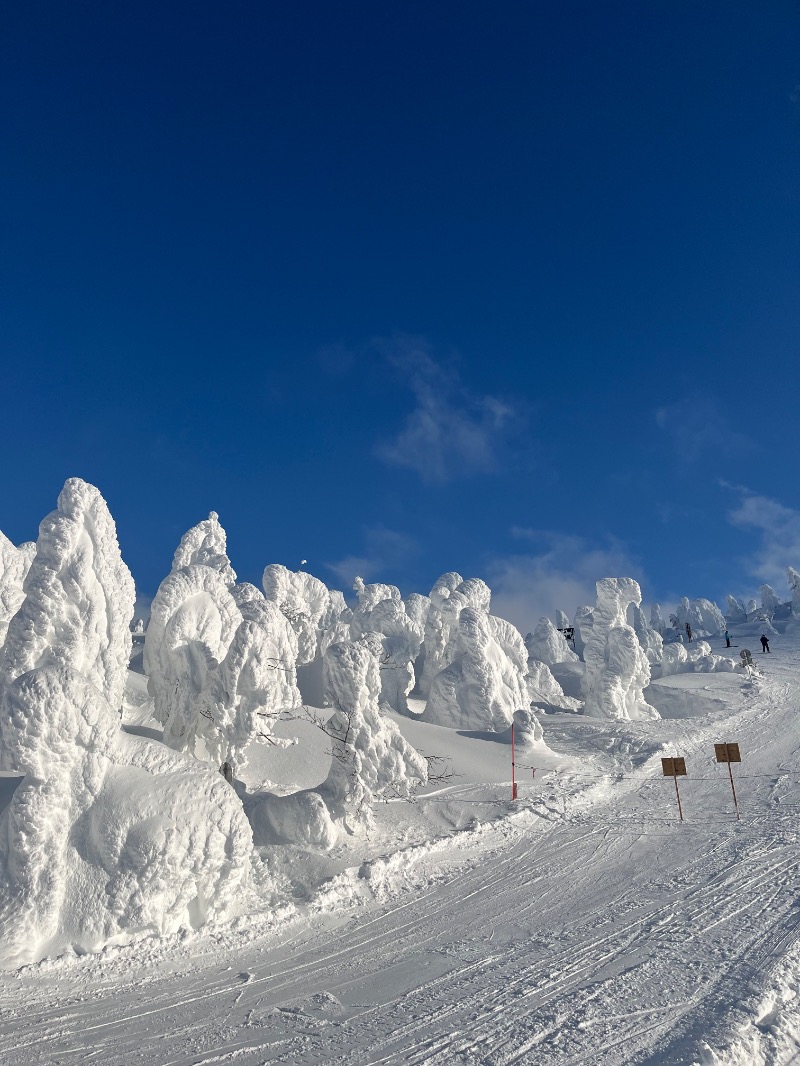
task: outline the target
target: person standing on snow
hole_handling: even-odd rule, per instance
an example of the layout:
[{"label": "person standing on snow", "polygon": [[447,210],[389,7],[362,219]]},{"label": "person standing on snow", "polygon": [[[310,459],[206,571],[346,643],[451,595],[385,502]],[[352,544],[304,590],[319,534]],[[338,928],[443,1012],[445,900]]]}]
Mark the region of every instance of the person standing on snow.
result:
[{"label": "person standing on snow", "polygon": [[760,639],[762,646],[762,654],[765,652],[770,652],[769,641],[766,635],[763,633]]},{"label": "person standing on snow", "polygon": [[726,647],[730,649],[731,645],[730,636],[728,631],[726,628],[724,635],[726,642]]}]

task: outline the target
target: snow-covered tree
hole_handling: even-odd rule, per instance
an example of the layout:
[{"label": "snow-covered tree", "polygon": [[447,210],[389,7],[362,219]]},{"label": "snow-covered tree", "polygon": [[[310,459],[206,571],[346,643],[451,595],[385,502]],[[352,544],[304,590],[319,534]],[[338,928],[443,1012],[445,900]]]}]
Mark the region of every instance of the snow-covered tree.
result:
[{"label": "snow-covered tree", "polygon": [[171,572],[162,582],[151,605],[151,616],[144,643],[143,665],[148,678],[148,690],[154,698],[156,719],[164,726],[164,742],[176,750],[197,753],[197,738],[202,737],[214,752],[219,744],[219,732],[209,711],[208,692],[213,674],[227,653],[243,618],[221,572],[205,565],[193,564]]},{"label": "snow-covered tree", "polygon": [[159,744],[121,732],[114,710],[93,682],[66,664],[50,660],[47,665],[23,674],[5,688],[0,719],[0,738],[7,763],[25,776],[0,817],[0,965],[17,966],[69,949],[94,950],[119,937],[149,932],[164,935],[182,927],[196,927],[209,919],[228,919],[248,880],[252,846],[251,830],[237,797],[218,773]]},{"label": "snow-covered tree", "polygon": [[321,580],[304,571],[293,572],[280,564],[271,564],[265,568],[262,580],[265,598],[275,603],[290,622],[298,638],[298,662],[304,664],[311,663],[318,653],[323,620],[331,625],[331,593]]},{"label": "snow-covered tree", "polygon": [[458,572],[449,572],[440,576],[431,590],[429,598],[429,608],[425,624],[423,647],[424,661],[422,673],[418,680],[418,687],[422,695],[427,697],[433,679],[443,666],[445,649],[450,637],[450,625],[443,615],[443,607],[453,592],[464,580]]},{"label": "snow-covered tree", "polygon": [[728,595],[726,599],[727,605],[726,619],[729,624],[737,624],[747,621],[747,610],[743,602],[733,595]]},{"label": "snow-covered tree", "polygon": [[461,610],[457,629],[451,639],[452,646],[449,650],[450,663],[434,677],[423,719],[456,728],[502,731],[510,725],[515,710],[528,708],[530,704],[524,670],[508,655],[492,634],[492,625],[486,612],[474,607],[466,607]]},{"label": "snow-covered tree", "polygon": [[203,565],[218,571],[227,586],[233,586],[236,581],[236,574],[231,565],[227,555],[227,534],[219,522],[218,513],[211,511],[207,520],[202,521],[187,531],[182,538],[173,558],[172,570],[178,570],[191,565]]},{"label": "snow-covered tree", "polygon": [[529,657],[550,666],[563,662],[578,662],[578,656],[569,646],[564,636],[547,617],[541,617],[533,632],[526,637],[525,642]]},{"label": "snow-covered tree", "polygon": [[427,761],[403,737],[395,723],[381,714],[379,706],[381,683],[377,659],[365,642],[342,642],[331,645],[325,654],[324,669],[329,703],[335,711],[323,726],[332,746],[332,759],[329,775],[318,790],[335,821],[351,832],[370,824],[372,803],[381,798],[409,796],[428,779]]},{"label": "snow-covered tree", "polygon": [[650,623],[650,627],[663,637],[665,631],[667,626],[662,613],[661,605],[658,603],[653,603],[651,607]]},{"label": "snow-covered tree", "polygon": [[401,599],[388,598],[378,602],[370,609],[361,614],[355,612],[351,629],[358,629],[360,637],[375,636],[379,642],[375,650],[379,660],[381,681],[381,701],[396,711],[403,713],[408,710],[407,698],[415,683],[414,662],[419,654],[423,636],[423,629],[409,617]]},{"label": "snow-covered tree", "polygon": [[116,712],[121,708],[132,644],[130,625],[134,610],[135,591],[132,577],[120,554],[114,522],[99,489],[77,478],[67,480],[58,498],[58,507],[41,522],[34,556],[25,579],[25,597],[9,624],[0,659],[0,688],[27,671],[50,665],[67,665],[90,680]]},{"label": "snow-covered tree", "polygon": [[35,543],[27,542],[17,547],[0,531],[0,649],[4,643],[9,623],[21,605],[24,598],[23,584],[31,565],[36,549]]},{"label": "snow-covered tree", "polygon": [[703,598],[699,598],[689,601],[687,597],[683,597],[677,610],[678,628],[683,632],[686,622],[690,625],[693,637],[719,636],[726,627],[726,620],[716,603]]},{"label": "snow-covered tree", "polygon": [[557,609],[556,612],[556,626],[559,630],[563,630],[567,628],[572,628],[567,614],[563,610]]},{"label": "snow-covered tree", "polygon": [[663,644],[663,639],[661,633],[651,627],[647,622],[643,611],[639,605],[632,604],[630,608],[631,620],[639,642],[646,654],[650,663],[654,664],[661,661]]},{"label": "snow-covered tree", "polygon": [[591,634],[585,648],[584,700],[586,714],[602,718],[637,719],[654,719],[660,717],[657,711],[645,702],[643,692],[650,680],[650,665],[633,628],[627,622],[627,611],[630,604],[641,605],[641,593],[638,583],[630,578],[607,578],[597,582],[597,603],[594,610]]},{"label": "snow-covered tree", "polygon": [[207,687],[201,695],[202,714],[210,716],[203,724],[206,747],[216,766],[228,762],[238,775],[246,767],[246,749],[253,740],[278,744],[273,735],[273,726],[283,713],[299,709],[302,702],[296,679],[297,637],[290,623],[275,604],[266,600],[252,585],[255,596],[238,604],[242,617],[225,657],[209,675]]},{"label": "snow-covered tree", "polygon": [[593,608],[589,606],[583,605],[576,609],[573,625],[574,633],[573,644],[575,652],[581,660],[584,658],[586,644],[590,638],[593,621]]},{"label": "snow-covered tree", "polygon": [[768,617],[772,616],[777,608],[781,606],[781,601],[769,584],[763,584],[760,588],[761,599],[762,603],[762,608],[766,613]]}]

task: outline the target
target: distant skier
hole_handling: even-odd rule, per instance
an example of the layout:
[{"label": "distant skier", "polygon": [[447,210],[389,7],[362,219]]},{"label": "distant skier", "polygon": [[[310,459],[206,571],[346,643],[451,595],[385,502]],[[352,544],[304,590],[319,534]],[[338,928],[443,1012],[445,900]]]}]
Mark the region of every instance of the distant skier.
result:
[{"label": "distant skier", "polygon": [[763,633],[760,639],[762,647],[762,654],[765,652],[770,653],[769,641],[766,635]]},{"label": "distant skier", "polygon": [[727,629],[726,628],[724,635],[726,642],[726,647],[729,648],[731,647],[731,642],[729,633]]},{"label": "distant skier", "polygon": [[685,629],[687,636],[688,641],[691,642],[692,640],[692,632],[690,624],[687,622],[685,625]]}]

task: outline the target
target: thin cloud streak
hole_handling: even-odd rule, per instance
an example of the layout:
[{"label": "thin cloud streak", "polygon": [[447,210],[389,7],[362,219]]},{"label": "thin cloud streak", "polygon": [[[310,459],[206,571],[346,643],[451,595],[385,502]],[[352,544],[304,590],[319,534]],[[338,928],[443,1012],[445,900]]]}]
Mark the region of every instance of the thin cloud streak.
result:
[{"label": "thin cloud streak", "polygon": [[787,507],[775,499],[754,493],[741,486],[726,486],[740,493],[740,503],[727,515],[731,524],[741,529],[757,531],[760,538],[759,546],[753,554],[743,560],[743,564],[752,575],[761,581],[774,585],[779,595],[785,591],[787,566],[800,567],[800,511]]},{"label": "thin cloud streak", "polygon": [[399,432],[391,439],[380,443],[375,450],[378,457],[388,464],[412,469],[427,484],[442,484],[460,477],[491,472],[498,468],[498,452],[518,413],[513,405],[493,395],[475,396],[466,389],[455,371],[444,367],[431,356],[427,343],[422,339],[402,337],[389,342],[375,342],[388,362],[404,376],[415,398],[415,405]]},{"label": "thin cloud streak", "polygon": [[544,614],[554,620],[556,609],[563,609],[571,618],[579,605],[593,605],[596,601],[596,581],[609,576],[628,576],[636,578],[641,584],[644,578],[642,567],[621,542],[612,541],[604,546],[593,545],[580,536],[516,528],[511,532],[517,537],[541,543],[544,549],[530,554],[520,554],[494,559],[488,567],[488,582],[492,590],[492,612],[510,621],[524,633],[530,630]]}]

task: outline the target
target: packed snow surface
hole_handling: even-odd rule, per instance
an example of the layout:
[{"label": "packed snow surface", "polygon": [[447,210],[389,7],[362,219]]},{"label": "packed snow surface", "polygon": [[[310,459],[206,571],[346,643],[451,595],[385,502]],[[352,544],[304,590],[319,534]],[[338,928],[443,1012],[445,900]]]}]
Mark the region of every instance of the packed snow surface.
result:
[{"label": "packed snow surface", "polygon": [[[677,675],[670,685],[734,683],[712,713],[680,720],[611,722],[577,716],[546,716],[550,745],[560,756],[518,757],[519,801],[509,801],[508,746],[452,734],[456,770],[463,775],[414,803],[388,804],[360,854],[331,856],[330,878],[314,895],[259,918],[38,964],[0,977],[0,1058],[9,1066],[97,1059],[111,1066],[124,1063],[373,1064],[527,1063],[561,1066],[789,1065],[800,1056],[800,1026],[796,811],[800,798],[800,749],[795,722],[800,695],[800,648],[780,638],[755,684],[738,675]],[[737,739],[744,761],[733,768],[742,821],[736,821],[726,766],[714,763],[713,743]],[[449,731],[416,720],[398,719],[416,746],[441,750]],[[685,821],[679,822],[672,779],[661,777],[660,756],[684,754],[689,774],[680,783]]]}]

